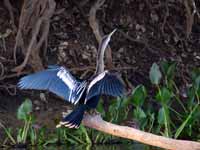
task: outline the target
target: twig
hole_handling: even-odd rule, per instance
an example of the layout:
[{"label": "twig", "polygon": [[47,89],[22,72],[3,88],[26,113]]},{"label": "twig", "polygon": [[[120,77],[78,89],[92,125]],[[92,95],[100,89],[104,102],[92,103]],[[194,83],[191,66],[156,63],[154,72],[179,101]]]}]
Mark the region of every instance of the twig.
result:
[{"label": "twig", "polygon": [[9,29],[7,29],[5,33],[1,34],[0,32],[0,38],[2,41],[2,46],[5,53],[7,51],[5,38],[7,38],[10,34],[12,31]]},{"label": "twig", "polygon": [[15,73],[13,74],[7,75],[0,77],[0,81],[3,80],[11,78],[18,77],[18,76],[30,73],[31,72],[25,71],[24,72],[20,72],[20,75],[19,73]]},{"label": "twig", "polygon": [[0,66],[1,70],[0,77],[2,77],[3,76],[5,71],[4,72],[4,67],[3,63],[0,62]]},{"label": "twig", "polygon": [[[95,70],[95,66],[86,66],[82,67],[76,67],[69,69],[72,71],[78,71],[91,70]],[[117,67],[111,69],[116,71],[119,70],[132,70],[135,68],[131,66],[126,66],[124,67]]]},{"label": "twig", "polygon": [[5,39],[4,37],[1,38],[2,42],[3,50],[6,52],[7,51]]},{"label": "twig", "polygon": [[123,31],[119,29],[118,32],[127,39],[132,42],[138,43],[144,45],[146,46],[144,47],[149,47],[149,45],[147,41],[147,39],[145,39],[139,40],[132,37],[128,35]]},{"label": "twig", "polygon": [[192,30],[192,26],[194,21],[194,12],[193,14],[189,5],[189,1],[191,0],[184,0],[184,5],[186,9],[186,37],[189,38],[189,36]]},{"label": "twig", "polygon": [[95,70],[95,67],[93,66],[87,66],[85,67],[76,67],[69,70],[74,71],[78,71],[91,70]]},{"label": "twig", "polygon": [[[17,88],[16,85],[0,85],[0,89],[1,88],[7,89],[5,90],[10,94],[8,95],[15,96],[16,94],[17,89],[15,88]],[[13,91],[10,90],[13,89]]]},{"label": "twig", "polygon": [[[125,33],[123,30],[119,29],[117,31],[126,39],[132,42],[144,45],[144,48],[148,49],[152,54],[157,54],[158,55],[157,51],[159,51],[159,48],[157,48],[151,45],[149,45],[148,40],[149,39],[143,38],[139,40],[140,39],[136,39]],[[108,25],[109,24],[104,21],[102,21],[103,23],[106,27],[111,29],[112,28]]]},{"label": "twig", "polygon": [[128,80],[127,76],[125,76],[124,81],[128,87],[130,90],[131,88],[131,93],[134,88],[133,84]]},{"label": "twig", "polygon": [[15,32],[17,31],[17,27],[16,27],[14,19],[13,8],[11,4],[10,5],[10,0],[4,0],[4,4],[8,10],[10,16],[12,27]]},{"label": "twig", "polygon": [[198,10],[197,9],[196,5],[195,0],[190,0],[192,1],[193,9],[193,14],[197,14],[198,18],[200,19],[200,14]]},{"label": "twig", "polygon": [[167,21],[167,19],[169,16],[169,10],[168,6],[168,2],[169,1],[165,2],[166,14],[165,12],[164,20],[161,27],[161,30],[164,35],[165,32],[164,31],[165,25]]},{"label": "twig", "polygon": [[154,146],[171,150],[200,150],[200,143],[191,141],[181,140],[177,140],[161,136],[156,135],[138,130],[130,127],[117,125],[107,122],[103,120],[102,119],[100,115],[93,115],[85,114],[83,121],[83,124],[88,127],[116,136],[124,138],[133,140],[150,145]]},{"label": "twig", "polygon": [[179,41],[181,41],[181,39],[175,29],[167,22],[167,24],[170,29],[177,39]]}]

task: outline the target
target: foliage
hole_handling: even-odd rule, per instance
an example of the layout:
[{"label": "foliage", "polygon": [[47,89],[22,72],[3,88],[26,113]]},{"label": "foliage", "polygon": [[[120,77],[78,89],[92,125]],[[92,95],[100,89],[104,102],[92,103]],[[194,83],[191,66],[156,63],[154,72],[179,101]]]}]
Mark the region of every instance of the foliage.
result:
[{"label": "foliage", "polygon": [[[178,137],[186,138],[199,139],[199,132],[198,128],[200,125],[199,117],[200,115],[199,95],[200,97],[200,73],[199,69],[196,69],[191,73],[192,83],[188,88],[186,84],[186,93],[181,93],[175,82],[176,72],[176,63],[163,61],[160,67],[155,63],[152,66],[149,74],[151,82],[157,90],[152,90],[156,95],[149,95],[149,99],[152,99],[156,104],[157,108],[152,109],[154,103],[150,103],[147,101],[144,102],[144,99],[140,96],[139,98],[142,105],[140,105],[139,113],[140,115],[133,115],[140,123],[140,127],[145,130],[153,132],[157,134],[159,133],[165,136],[169,137],[180,138]],[[137,95],[137,93],[133,93],[132,102],[135,102],[134,94]],[[138,110],[136,103],[134,103],[135,108],[134,112]],[[145,122],[143,121],[141,120],[141,116],[147,121]],[[138,89],[138,85],[135,89],[136,90]],[[136,100],[137,104],[138,102],[137,98]],[[146,122],[150,122],[149,124]]]},{"label": "foliage", "polygon": [[150,71],[150,72],[149,76],[152,84],[158,85],[162,77],[162,75],[159,69],[159,66],[155,63],[154,63],[151,68]]},{"label": "foliage", "polygon": [[12,133],[10,129],[8,129],[3,125],[1,125],[3,128],[7,136],[7,138],[11,140],[12,144],[25,144],[27,142],[28,138],[29,137],[31,144],[34,145],[36,141],[36,134],[35,130],[32,125],[33,125],[34,121],[34,118],[32,114],[31,115],[32,109],[32,102],[28,99],[22,103],[18,109],[17,113],[17,117],[18,119],[23,121],[24,123],[23,127],[19,128],[17,131],[17,137],[15,141],[15,139],[12,135]]},{"label": "foliage", "polygon": [[[150,89],[149,89],[143,85],[137,85],[133,90],[129,97],[125,97],[110,101],[108,106],[105,107],[104,101],[100,101],[97,107],[97,111],[101,113],[102,117],[106,120],[113,123],[126,125],[126,121],[132,120],[132,122],[138,126],[142,130],[174,138],[188,138],[196,140],[200,139],[200,119],[200,69],[194,69],[191,74],[191,85],[185,85],[185,91],[183,94],[175,82],[176,76],[176,63],[164,61],[160,63],[160,67],[155,62],[150,69],[149,77],[152,84]],[[17,141],[13,135],[13,129],[7,128],[1,124],[0,125],[4,130],[9,140],[12,144],[25,143],[35,144],[43,146],[60,143],[67,144],[78,144],[85,145],[110,143],[121,142],[130,142],[92,129],[85,128],[83,125],[78,129],[73,129],[61,128],[55,129],[55,132],[49,132],[47,127],[43,127],[36,130],[33,126],[35,118],[32,114],[32,104],[30,100],[25,100],[18,109],[16,117],[24,122],[24,126],[18,129]]]}]

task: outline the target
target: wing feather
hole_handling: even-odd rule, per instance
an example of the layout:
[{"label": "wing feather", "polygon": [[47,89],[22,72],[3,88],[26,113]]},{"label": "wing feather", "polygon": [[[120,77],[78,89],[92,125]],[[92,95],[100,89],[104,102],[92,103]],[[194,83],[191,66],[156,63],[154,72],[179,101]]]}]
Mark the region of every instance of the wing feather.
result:
[{"label": "wing feather", "polygon": [[104,71],[104,72],[100,74],[91,81],[88,87],[87,91],[87,95],[86,100],[85,102],[95,96],[103,94],[112,96],[116,97],[118,96],[122,96],[124,91],[124,86],[121,80],[116,75],[116,74],[111,73],[107,71]]},{"label": "wing feather", "polygon": [[[74,102],[70,100],[70,94],[72,91],[72,90],[81,85],[81,82],[77,81],[70,73],[68,70],[63,67],[55,66],[48,66],[50,67],[46,70],[42,71],[29,75],[26,76],[20,79],[18,86],[21,89],[29,89],[44,90],[48,90],[61,97],[70,102]],[[81,94],[83,93],[82,91]]]}]

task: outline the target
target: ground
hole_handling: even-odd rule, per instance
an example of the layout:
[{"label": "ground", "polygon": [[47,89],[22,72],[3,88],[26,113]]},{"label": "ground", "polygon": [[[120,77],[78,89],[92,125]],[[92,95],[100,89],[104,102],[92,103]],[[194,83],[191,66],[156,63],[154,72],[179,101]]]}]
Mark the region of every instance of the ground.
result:
[{"label": "ground", "polygon": [[[121,73],[127,89],[129,91],[138,84],[144,84],[149,87],[149,71],[152,64],[157,61],[158,65],[161,60],[169,60],[177,62],[178,66],[177,81],[180,86],[186,86],[190,81],[188,77],[192,68],[196,67],[200,67],[200,16],[198,16],[198,10],[200,10],[200,3],[196,0],[196,7],[197,13],[194,14],[194,19],[191,28],[188,16],[187,6],[178,0],[168,0],[164,1],[156,0],[145,1],[137,0],[122,0],[116,1],[106,1],[102,8],[98,11],[97,16],[103,34],[108,33],[117,27],[117,31],[112,38],[110,45],[112,52],[112,57],[115,71],[116,69]],[[89,0],[83,0],[79,3],[75,1],[68,0],[56,0],[57,4],[55,12],[50,23],[50,31],[48,37],[48,44],[47,51],[42,51],[40,55],[43,64],[46,68],[50,64],[58,64],[63,65],[72,70],[74,74],[81,78],[85,78],[92,74],[95,68],[96,54],[98,43],[89,24],[88,19],[89,11],[94,2]],[[15,43],[15,38],[16,34],[13,29],[8,12],[2,1],[0,3],[0,11],[1,15],[0,22],[0,65],[1,69],[0,76],[0,121],[8,127],[18,126],[21,123],[16,121],[16,109],[25,98],[29,98],[33,101],[34,107],[34,113],[38,116],[37,122],[40,126],[45,124],[53,128],[60,117],[61,119],[61,112],[70,109],[64,101],[52,94],[46,92],[26,91],[20,91],[16,86],[18,79],[24,75],[18,75],[10,70],[20,64],[24,58],[20,50],[17,50],[17,65],[14,61],[13,56],[13,50]],[[13,1],[11,1],[14,9],[15,23],[17,25],[20,12],[20,5]],[[27,73],[33,72],[28,64],[24,70]],[[191,13],[195,8],[190,5]]]}]

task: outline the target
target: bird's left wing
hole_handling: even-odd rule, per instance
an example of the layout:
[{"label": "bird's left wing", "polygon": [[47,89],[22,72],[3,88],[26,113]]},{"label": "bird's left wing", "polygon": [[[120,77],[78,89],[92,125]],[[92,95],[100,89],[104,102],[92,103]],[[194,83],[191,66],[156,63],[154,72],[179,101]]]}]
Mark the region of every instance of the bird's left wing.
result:
[{"label": "bird's left wing", "polygon": [[122,82],[118,77],[116,74],[108,72],[109,71],[104,71],[93,79],[88,86],[87,93],[86,101],[95,96],[103,94],[112,96],[116,97],[118,96],[122,96],[124,92],[124,86]]},{"label": "bird's left wing", "polygon": [[77,87],[82,83],[80,82],[79,82],[72,76],[68,70],[63,67],[57,66],[48,66],[50,67],[46,70],[42,71],[29,75],[26,76],[20,79],[18,86],[21,89],[29,89],[44,90],[48,90],[63,98],[68,101],[73,103],[73,101],[71,101],[72,97],[73,97],[72,92],[76,85]]}]

